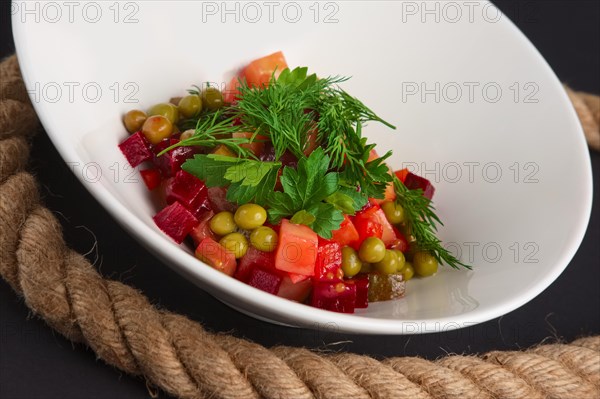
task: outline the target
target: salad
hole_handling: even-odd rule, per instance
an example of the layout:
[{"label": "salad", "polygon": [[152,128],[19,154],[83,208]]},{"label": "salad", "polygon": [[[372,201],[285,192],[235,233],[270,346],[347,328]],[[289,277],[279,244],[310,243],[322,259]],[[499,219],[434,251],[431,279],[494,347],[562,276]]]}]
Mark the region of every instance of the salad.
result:
[{"label": "salad", "polygon": [[188,95],[155,105],[147,111],[131,110],[124,117],[124,126],[131,135],[118,146],[132,167],[147,165],[139,171],[145,185],[165,205],[154,217],[155,224],[178,244],[186,240],[195,247],[195,256],[204,263],[247,284],[269,293],[331,311],[351,313],[357,308],[366,308],[369,303],[404,297],[406,282],[415,276],[433,276],[442,262],[456,268],[464,265],[444,248],[435,233],[439,221],[431,202],[435,189],[428,180],[405,169],[393,171],[385,163],[392,151],[380,156],[362,133],[368,122],[382,123],[391,129],[395,128],[342,88],[343,77],[318,77],[305,67],[289,68],[283,54],[278,52],[251,62],[221,91],[210,85],[190,90]]}]

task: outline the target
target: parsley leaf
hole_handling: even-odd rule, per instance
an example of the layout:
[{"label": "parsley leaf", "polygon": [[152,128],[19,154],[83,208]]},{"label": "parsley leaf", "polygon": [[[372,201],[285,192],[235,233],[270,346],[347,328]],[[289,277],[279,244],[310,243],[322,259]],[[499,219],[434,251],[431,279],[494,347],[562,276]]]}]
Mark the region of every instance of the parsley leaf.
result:
[{"label": "parsley leaf", "polygon": [[296,169],[285,167],[281,177],[283,192],[274,192],[269,198],[269,222],[276,224],[284,217],[294,216],[295,220],[308,225],[318,234],[323,237],[331,237],[331,231],[338,229],[343,219],[343,213],[330,204],[321,202],[339,190],[338,174],[334,172],[328,172],[330,158],[324,152],[322,148],[317,148],[310,156],[299,161]]},{"label": "parsley leaf", "polygon": [[329,166],[329,157],[324,153],[323,149],[319,147],[307,158],[302,159],[298,162],[297,169],[286,167],[283,171],[281,178],[281,183],[285,193],[289,196],[290,200],[300,209],[305,209],[314,203],[319,202],[335,192],[338,188],[338,174],[334,172],[327,173]]},{"label": "parsley leaf", "polygon": [[272,168],[272,164],[265,162],[260,162],[248,161],[246,160],[228,168],[223,177],[233,183],[239,183],[243,186],[254,186],[258,185]]},{"label": "parsley leaf", "polygon": [[253,200],[260,205],[266,205],[268,196],[273,190],[276,183],[277,173],[281,166],[280,162],[265,162],[248,159],[236,158],[220,155],[210,154],[208,155],[195,155],[193,159],[189,159],[182,165],[182,169],[204,181],[208,187],[220,187],[229,186],[227,193],[227,200],[241,204],[247,203]]},{"label": "parsley leaf", "polygon": [[315,222],[316,218],[315,216],[305,210],[301,210],[297,212],[296,212],[292,218],[290,220],[291,223],[298,224],[303,224],[309,226],[314,222]]},{"label": "parsley leaf", "polygon": [[318,235],[326,239],[330,239],[332,236],[332,232],[340,228],[341,223],[344,219],[343,213],[332,205],[323,202],[319,202],[307,209],[307,212],[315,217],[315,221],[309,225]]},{"label": "parsley leaf", "polygon": [[340,210],[346,214],[353,215],[367,204],[368,198],[362,193],[358,191],[356,187],[348,187],[341,184],[337,191],[325,199],[325,202],[332,204],[335,208]]},{"label": "parsley leaf", "polygon": [[211,154],[212,155],[195,155],[194,158],[186,160],[182,165],[182,169],[204,181],[207,187],[220,187],[228,185],[230,183],[224,176],[227,171],[227,169],[243,162],[243,159]]},{"label": "parsley leaf", "polygon": [[308,75],[308,67],[296,67],[295,69],[291,70],[287,68],[283,70],[277,79],[277,84],[294,86],[298,89],[303,90],[316,83],[317,79],[316,74]]}]

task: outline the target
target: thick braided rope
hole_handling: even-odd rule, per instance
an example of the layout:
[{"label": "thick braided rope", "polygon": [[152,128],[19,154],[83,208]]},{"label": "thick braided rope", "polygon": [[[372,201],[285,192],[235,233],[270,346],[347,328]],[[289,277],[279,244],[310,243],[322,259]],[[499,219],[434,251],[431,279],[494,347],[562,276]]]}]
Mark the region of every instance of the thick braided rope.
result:
[{"label": "thick braided rope", "polygon": [[570,344],[543,345],[524,352],[493,352],[480,356],[449,356],[433,362],[411,357],[391,358],[383,361],[348,353],[327,355],[301,348],[279,347],[268,349],[254,343],[227,335],[209,333],[199,324],[185,317],[154,308],[140,292],[119,282],[103,279],[86,259],[66,246],[59,223],[50,211],[41,205],[34,176],[24,171],[28,157],[27,135],[34,131],[38,123],[35,113],[26,96],[14,55],[0,65],[0,273],[30,309],[67,338],[87,344],[107,363],[131,374],[143,376],[151,383],[171,394],[183,398],[399,398],[596,398],[600,396],[600,336],[581,339]]}]

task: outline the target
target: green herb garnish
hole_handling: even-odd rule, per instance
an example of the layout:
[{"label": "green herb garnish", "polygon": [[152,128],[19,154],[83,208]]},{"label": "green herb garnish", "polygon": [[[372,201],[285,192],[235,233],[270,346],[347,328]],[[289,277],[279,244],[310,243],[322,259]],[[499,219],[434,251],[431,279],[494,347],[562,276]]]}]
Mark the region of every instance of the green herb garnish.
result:
[{"label": "green herb garnish", "polygon": [[278,223],[282,218],[291,216],[296,222],[308,225],[319,235],[324,238],[331,238],[333,230],[337,230],[344,218],[342,212],[332,204],[322,202],[336,192],[339,187],[338,173],[329,171],[330,159],[321,148],[317,148],[308,158],[304,158],[299,161],[296,169],[289,167],[284,167],[281,179],[282,191],[273,192],[269,198],[269,221],[274,224]]},{"label": "green herb garnish", "polygon": [[196,123],[195,134],[191,137],[181,141],[165,149],[158,154],[159,157],[174,148],[184,146],[199,146],[212,148],[219,145],[223,145],[236,154],[245,158],[256,158],[253,153],[240,145],[252,143],[256,139],[255,136],[249,138],[239,137],[230,137],[232,133],[241,131],[238,127],[232,125],[234,118],[230,117],[225,117],[223,111],[216,111],[211,117],[204,119],[199,119]]},{"label": "green herb garnish", "polygon": [[[308,75],[308,67],[283,70],[278,78],[272,77],[269,85],[260,88],[248,86],[244,80],[240,80],[240,97],[237,103],[211,114],[203,114],[196,120],[185,120],[185,126],[195,126],[195,135],[174,146],[200,146],[213,147],[223,144],[239,158],[214,155],[197,155],[183,164],[183,169],[205,181],[208,186],[228,187],[227,200],[241,204],[253,201],[267,208],[270,223],[277,223],[283,218],[290,218],[292,222],[307,225],[323,238],[331,238],[333,231],[339,228],[345,214],[353,215],[367,203],[369,197],[382,199],[389,184],[393,183],[398,203],[404,208],[407,228],[415,236],[419,249],[430,251],[440,263],[445,263],[455,268],[462,266],[469,268],[446,250],[435,234],[438,224],[442,225],[430,201],[422,195],[421,190],[410,190],[396,177],[389,173],[385,160],[391,155],[391,151],[381,157],[369,160],[371,152],[375,146],[362,137],[362,127],[369,122],[377,122],[395,130],[395,127],[382,119],[364,104],[337,85],[348,79],[343,77],[318,78],[315,74]],[[259,140],[259,136],[264,136],[274,146],[275,162],[261,162],[245,145]],[[281,158],[285,153],[292,153],[298,160],[298,167],[282,167]],[[250,138],[231,137],[236,132],[253,132]],[[281,191],[275,191],[277,176],[281,172]],[[309,152],[309,146],[316,141],[316,150]]]},{"label": "green herb garnish", "polygon": [[276,183],[277,173],[281,166],[280,162],[265,162],[251,159],[237,158],[212,154],[207,155],[197,155],[183,163],[182,169],[204,181],[208,187],[221,187],[228,186],[227,201],[243,204],[253,200],[258,204],[266,206],[268,197],[273,191]]},{"label": "green herb garnish", "polygon": [[430,251],[440,264],[444,263],[454,268],[462,266],[471,270],[471,266],[465,264],[460,261],[445,248],[435,234],[437,230],[437,224],[444,225],[435,213],[435,209],[428,198],[424,197],[421,189],[409,189],[394,175],[393,181],[396,197],[396,202],[404,208],[405,212],[405,222],[411,234],[415,237],[418,248],[422,250]]}]

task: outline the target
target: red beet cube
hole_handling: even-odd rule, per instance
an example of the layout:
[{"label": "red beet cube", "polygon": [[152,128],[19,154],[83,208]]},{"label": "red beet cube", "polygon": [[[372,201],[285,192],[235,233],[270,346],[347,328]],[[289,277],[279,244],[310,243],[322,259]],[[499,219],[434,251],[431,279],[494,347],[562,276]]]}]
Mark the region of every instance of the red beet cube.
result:
[{"label": "red beet cube", "polygon": [[178,202],[174,202],[173,204],[169,205],[156,214],[153,219],[158,227],[166,234],[179,244],[182,242],[187,235],[198,223],[198,221],[195,216],[188,211],[185,207]]},{"label": "red beet cube", "polygon": [[388,245],[386,246],[390,249],[395,249],[405,253],[409,250],[409,243],[405,236],[394,226],[392,226],[393,229],[396,236],[396,239]]},{"label": "red beet cube", "polygon": [[244,256],[239,261],[238,267],[235,276],[236,279],[246,282],[253,269],[260,268],[267,270],[275,270],[275,252],[267,252],[261,251],[251,246],[250,246]]},{"label": "red beet cube", "polygon": [[282,277],[275,272],[262,269],[263,268],[256,267],[252,269],[249,275],[247,284],[254,287],[269,293],[273,294],[277,293],[281,284]]},{"label": "red beet cube", "polygon": [[153,155],[149,144],[141,131],[135,133],[130,136],[119,145],[119,148],[131,166],[134,167],[145,161],[152,159]]},{"label": "red beet cube", "polygon": [[368,308],[368,298],[369,278],[367,274],[360,274],[351,279],[345,282],[349,284],[354,284],[356,287],[356,297],[355,308]]},{"label": "red beet cube", "polygon": [[208,195],[210,203],[211,208],[216,212],[225,211],[235,212],[236,209],[236,205],[226,200],[227,188],[221,187],[209,187],[208,190]]},{"label": "red beet cube", "polygon": [[316,282],[313,287],[313,290],[311,298],[311,305],[318,308],[343,313],[354,313],[357,294],[357,289],[356,284],[349,284],[342,282]]},{"label": "red beet cube", "polygon": [[178,143],[179,139],[170,138],[162,141],[155,146],[154,162],[165,178],[166,177],[170,177],[175,175],[181,168],[181,166],[187,159],[192,158],[196,151],[193,147],[187,146],[177,147],[162,155],[158,156],[159,153],[170,146]]},{"label": "red beet cube", "polygon": [[166,200],[168,204],[178,201],[197,217],[205,211],[210,209],[210,204],[208,198],[208,190],[204,183],[196,177],[180,169],[173,178],[169,180],[165,188]]},{"label": "red beet cube", "polygon": [[407,188],[412,189],[420,189],[423,191],[423,195],[427,198],[431,200],[434,194],[435,190],[434,186],[432,185],[430,181],[422,177],[409,172],[406,176],[404,183]]},{"label": "red beet cube", "polygon": [[140,170],[140,174],[147,188],[151,191],[160,185],[161,177],[160,172],[156,169],[152,168],[150,169]]},{"label": "red beet cube", "polygon": [[327,240],[320,237],[319,238],[316,263],[315,264],[315,273],[313,279],[316,281],[341,281],[343,277],[343,273],[341,270],[342,256],[340,244],[334,241]]}]

